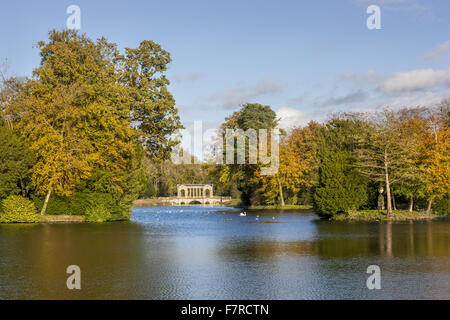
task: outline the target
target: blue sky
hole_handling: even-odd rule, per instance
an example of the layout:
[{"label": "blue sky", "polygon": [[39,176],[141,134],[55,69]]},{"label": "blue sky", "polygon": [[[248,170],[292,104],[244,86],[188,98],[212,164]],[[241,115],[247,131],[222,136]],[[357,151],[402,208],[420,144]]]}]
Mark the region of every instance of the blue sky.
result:
[{"label": "blue sky", "polygon": [[[282,126],[303,125],[311,119],[324,120],[331,112],[343,110],[361,111],[378,110],[386,106],[396,107],[434,104],[450,95],[450,2],[433,0],[378,0],[256,1],[252,0],[202,1],[63,1],[59,0],[34,2],[17,0],[2,3],[0,14],[0,59],[8,59],[11,72],[27,77],[39,63],[38,49],[32,47],[38,40],[46,40],[49,29],[66,27],[66,8],[73,3],[81,8],[81,31],[93,38],[104,36],[121,47],[137,47],[141,40],[148,39],[158,42],[171,53],[173,60],[167,74],[172,83],[170,88],[175,97],[183,124],[189,128],[194,120],[202,120],[205,127],[214,127],[245,102],[257,102],[270,105],[282,119]],[[366,7],[374,3],[381,7],[381,30],[369,30],[366,26]]]}]

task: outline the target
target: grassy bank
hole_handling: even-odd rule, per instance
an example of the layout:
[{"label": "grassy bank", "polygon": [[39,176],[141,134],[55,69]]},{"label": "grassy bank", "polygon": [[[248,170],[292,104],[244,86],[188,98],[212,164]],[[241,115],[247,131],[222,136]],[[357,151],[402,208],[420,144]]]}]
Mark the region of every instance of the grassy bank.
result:
[{"label": "grassy bank", "polygon": [[306,205],[287,205],[283,206],[277,205],[258,205],[254,206],[250,206],[245,209],[256,210],[270,210],[277,209],[282,210],[297,209],[308,210],[312,209],[312,206]]},{"label": "grassy bank", "polygon": [[134,201],[133,204],[134,207],[145,207],[158,206],[162,206],[167,205],[167,202],[159,199],[153,198],[150,198],[146,199],[139,199]]},{"label": "grassy bank", "polygon": [[40,217],[40,222],[43,223],[81,223],[86,221],[86,217],[85,216],[75,215],[45,215]]},{"label": "grassy bank", "polygon": [[436,216],[432,214],[428,214],[424,212],[419,212],[415,211],[411,212],[404,210],[394,210],[392,216],[389,220],[386,215],[386,211],[374,210],[362,210],[358,211],[355,211],[348,214],[340,214],[335,216],[330,220],[339,221],[401,221],[426,220],[434,219]]}]

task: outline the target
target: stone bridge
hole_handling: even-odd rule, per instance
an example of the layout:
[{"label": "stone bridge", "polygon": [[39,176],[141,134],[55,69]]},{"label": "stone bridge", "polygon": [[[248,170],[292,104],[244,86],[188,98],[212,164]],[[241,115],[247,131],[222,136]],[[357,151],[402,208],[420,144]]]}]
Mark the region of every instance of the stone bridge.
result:
[{"label": "stone bridge", "polygon": [[178,184],[177,187],[177,197],[171,197],[170,201],[174,205],[187,205],[191,204],[214,205],[220,205],[224,202],[231,201],[231,197],[213,196],[213,184]]}]

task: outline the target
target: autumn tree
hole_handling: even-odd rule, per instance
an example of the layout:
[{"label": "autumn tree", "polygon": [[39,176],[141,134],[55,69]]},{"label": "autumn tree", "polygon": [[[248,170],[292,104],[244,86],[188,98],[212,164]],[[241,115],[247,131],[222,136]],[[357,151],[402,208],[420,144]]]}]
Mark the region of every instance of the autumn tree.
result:
[{"label": "autumn tree", "polygon": [[171,136],[176,130],[184,128],[180,122],[178,111],[175,107],[175,100],[167,88],[170,82],[163,73],[167,70],[167,66],[171,61],[170,53],[162,49],[160,45],[152,41],[145,40],[141,42],[138,48],[126,48],[124,56],[120,57],[121,67],[120,81],[126,88],[127,99],[130,104],[130,114],[132,123],[136,124],[137,133],[140,141],[143,145],[149,156],[162,161],[169,158],[169,154],[172,149],[179,142]]},{"label": "autumn tree", "polygon": [[0,65],[0,115],[7,124],[12,128],[11,118],[7,115],[6,111],[11,103],[17,96],[24,87],[25,80],[22,78],[10,75],[9,72],[7,59]]},{"label": "autumn tree", "polygon": [[[238,188],[241,193],[241,200],[246,205],[260,203],[263,192],[261,182],[259,177],[262,164],[259,157],[255,164],[251,164],[249,160],[250,153],[255,155],[259,153],[259,146],[254,145],[246,135],[244,138],[244,150],[240,150],[244,155],[244,163],[237,163],[239,159],[237,154],[239,147],[237,139],[233,139],[234,164],[227,164],[223,169],[220,181],[238,181]],[[270,132],[277,127],[278,121],[276,114],[270,107],[255,103],[248,103],[243,105],[240,110],[228,117],[222,125],[219,135],[226,137],[227,133],[231,133],[231,137],[235,137],[236,135],[248,132],[253,130],[257,136],[261,129],[268,131],[268,141],[271,141]],[[224,144],[224,159],[225,159],[227,146]],[[270,145],[267,149],[270,150]]]},{"label": "autumn tree", "polygon": [[414,208],[414,198],[425,198],[425,188],[428,177],[425,160],[425,155],[423,147],[423,141],[427,139],[428,134],[427,132],[428,122],[426,118],[427,108],[419,107],[415,108],[403,108],[396,112],[396,132],[398,132],[398,141],[406,151],[402,153],[402,157],[399,159],[395,170],[391,171],[391,178],[395,187],[395,193],[405,196],[409,199],[409,211],[412,212]]},{"label": "autumn tree", "polygon": [[132,173],[138,171],[140,166],[137,144],[143,145],[148,153],[168,152],[171,146],[170,133],[180,126],[173,99],[167,89],[168,82],[163,75],[171,56],[152,41],[143,41],[138,49],[126,49],[126,55],[121,55],[116,46],[103,38],[94,41],[73,30],[53,31],[49,35],[49,42],[39,41],[41,64],[33,73],[34,77],[27,80],[23,88],[5,112],[20,129],[39,159],[33,168],[33,182],[39,192],[47,194],[40,214],[45,214],[49,199],[52,193],[68,196],[81,181],[89,178],[95,170],[100,169],[107,173],[110,189],[125,197],[136,182],[136,178]]},{"label": "autumn tree", "polygon": [[438,200],[449,195],[450,191],[449,183],[450,179],[450,129],[449,125],[450,113],[450,100],[444,100],[438,107],[429,114],[428,118],[427,137],[422,140],[421,147],[425,155],[424,162],[427,170],[426,191],[428,195],[428,205],[427,212],[430,213],[432,208],[432,204],[434,200]]},{"label": "autumn tree", "polygon": [[395,173],[399,173],[408,156],[409,151],[406,145],[402,142],[401,126],[395,112],[386,108],[383,112],[376,114],[376,118],[367,123],[367,128],[360,137],[360,145],[356,152],[358,161],[357,165],[360,172],[374,181],[380,182],[384,182],[386,193],[387,204],[386,205],[388,218],[392,217],[392,200],[391,185],[394,181]]},{"label": "autumn tree", "polygon": [[317,122],[310,122],[306,127],[297,127],[291,130],[288,135],[281,139],[279,150],[279,169],[276,174],[264,176],[256,173],[260,181],[260,190],[265,201],[274,204],[277,197],[281,206],[285,206],[285,196],[291,196],[295,198],[302,188],[306,189],[313,186],[316,180],[317,164],[317,146],[315,137],[316,131],[320,126]]}]

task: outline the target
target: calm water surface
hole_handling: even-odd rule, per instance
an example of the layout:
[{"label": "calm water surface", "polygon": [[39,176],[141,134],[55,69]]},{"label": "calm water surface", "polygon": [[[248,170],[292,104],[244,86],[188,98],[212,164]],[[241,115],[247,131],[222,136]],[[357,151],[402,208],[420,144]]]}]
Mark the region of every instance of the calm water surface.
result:
[{"label": "calm water surface", "polygon": [[[0,299],[28,298],[32,299],[279,299],[450,299],[450,222],[448,218],[427,222],[401,223],[342,223],[322,221],[312,214],[298,211],[254,211],[241,218],[235,209],[206,207],[153,207],[134,209],[132,221],[106,224],[0,225]],[[68,290],[66,286],[66,267],[74,264],[81,267],[82,290]],[[368,290],[366,286],[366,270],[369,265],[380,265],[382,290]]]}]

